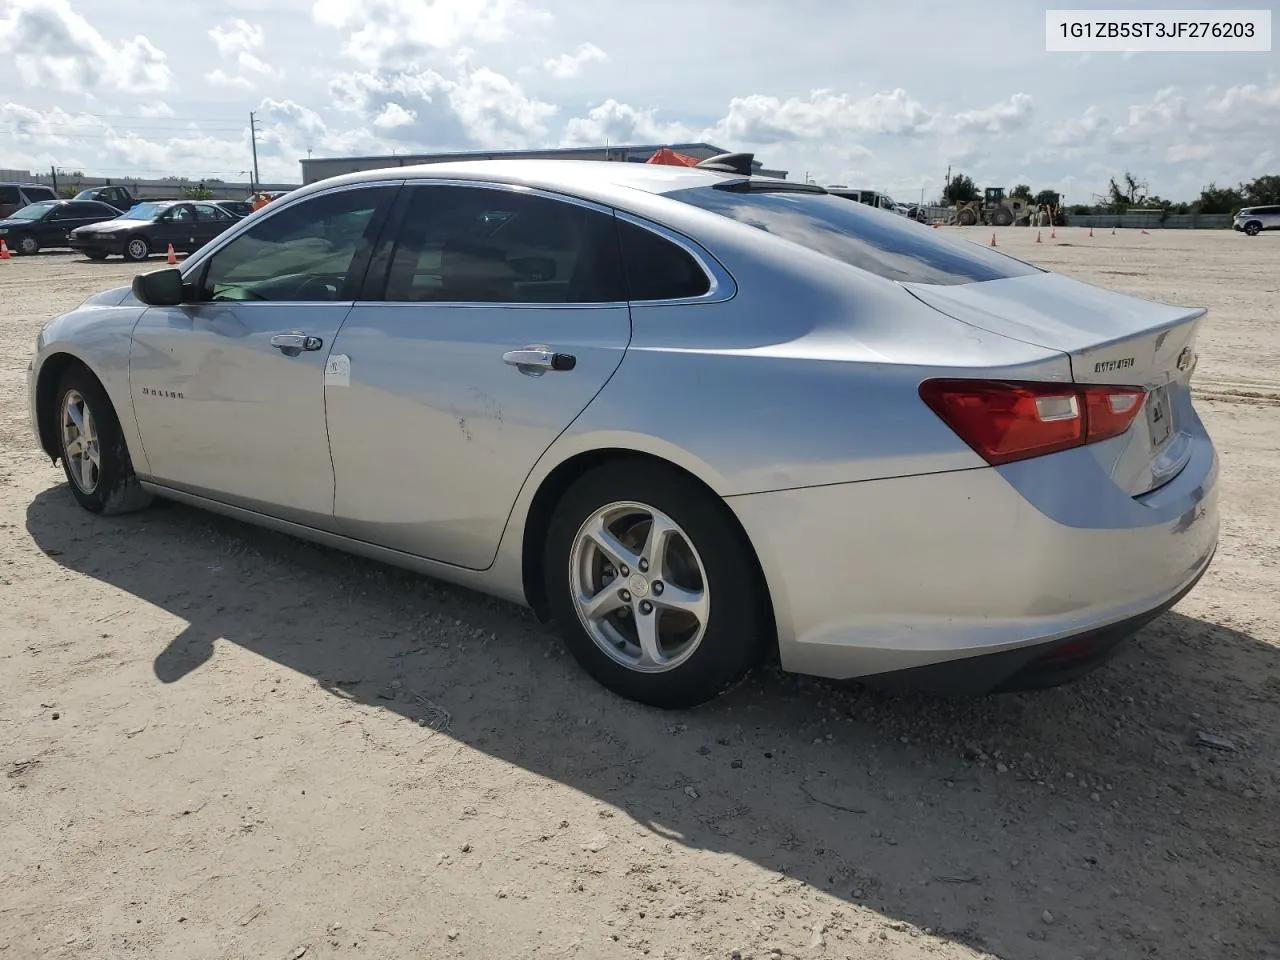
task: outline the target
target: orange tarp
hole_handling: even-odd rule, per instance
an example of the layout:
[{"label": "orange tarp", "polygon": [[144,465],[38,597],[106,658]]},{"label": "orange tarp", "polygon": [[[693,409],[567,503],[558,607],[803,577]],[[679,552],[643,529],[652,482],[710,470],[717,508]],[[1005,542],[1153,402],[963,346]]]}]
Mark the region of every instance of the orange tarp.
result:
[{"label": "orange tarp", "polygon": [[679,153],[663,146],[653,154],[645,163],[693,167],[699,162],[696,158]]}]

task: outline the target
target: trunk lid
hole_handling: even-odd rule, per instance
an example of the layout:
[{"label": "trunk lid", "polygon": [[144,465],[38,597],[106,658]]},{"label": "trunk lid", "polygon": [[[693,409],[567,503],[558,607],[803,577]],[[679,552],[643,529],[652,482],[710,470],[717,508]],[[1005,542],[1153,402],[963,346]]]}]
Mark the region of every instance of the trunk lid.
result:
[{"label": "trunk lid", "polygon": [[1166,305],[1108,291],[1056,274],[1047,274],[948,286],[908,283],[901,285],[925,304],[963,323],[1016,340],[1060,351],[1068,356],[1074,381],[1083,384],[1110,384],[1142,387],[1148,391],[1143,409],[1127,434],[1091,446],[1095,457],[1118,485],[1136,497],[1173,479],[1190,458],[1190,381],[1196,364],[1195,342],[1205,309]]}]

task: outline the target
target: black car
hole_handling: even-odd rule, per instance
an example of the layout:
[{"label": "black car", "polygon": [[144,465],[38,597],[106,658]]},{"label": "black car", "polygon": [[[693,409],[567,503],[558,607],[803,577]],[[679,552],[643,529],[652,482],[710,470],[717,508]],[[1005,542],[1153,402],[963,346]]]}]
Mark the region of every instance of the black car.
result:
[{"label": "black car", "polygon": [[80,228],[71,233],[70,246],[84,253],[89,259],[103,260],[112,255],[119,255],[130,261],[141,261],[156,253],[166,252],[170,243],[176,252],[194,252],[237,222],[237,217],[208,202],[171,201],[152,202],[143,201],[109,222]]},{"label": "black car", "polygon": [[95,201],[50,200],[29,204],[0,221],[0,237],[13,252],[25,255],[33,255],[43,248],[70,247],[70,232],[80,227],[114,219],[120,215],[119,211],[107,204]]}]

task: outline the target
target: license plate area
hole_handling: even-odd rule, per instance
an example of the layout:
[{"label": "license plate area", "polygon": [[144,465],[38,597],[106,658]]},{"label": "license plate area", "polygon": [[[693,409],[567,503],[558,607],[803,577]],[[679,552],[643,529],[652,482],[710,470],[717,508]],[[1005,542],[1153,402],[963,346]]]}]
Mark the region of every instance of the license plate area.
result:
[{"label": "license plate area", "polygon": [[1157,450],[1163,447],[1169,439],[1172,432],[1172,420],[1168,397],[1168,386],[1161,386],[1152,391],[1148,396],[1146,404],[1147,419],[1152,449]]}]

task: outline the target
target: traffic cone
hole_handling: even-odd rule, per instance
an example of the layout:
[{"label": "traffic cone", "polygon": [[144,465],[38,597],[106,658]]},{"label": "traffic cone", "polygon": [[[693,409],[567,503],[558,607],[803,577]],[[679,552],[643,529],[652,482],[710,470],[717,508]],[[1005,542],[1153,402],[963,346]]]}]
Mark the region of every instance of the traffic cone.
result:
[{"label": "traffic cone", "polygon": [[4,240],[0,238],[0,259],[5,260],[11,259],[11,255]]},{"label": "traffic cone", "polygon": [[1038,244],[1042,242],[1041,237],[1040,231],[1038,231],[1037,234],[1036,241],[1034,241]]},{"label": "traffic cone", "polygon": [[1142,232],[1141,233],[1145,235],[1149,235],[1149,231],[1148,230],[1144,229],[1140,231]]},{"label": "traffic cone", "polygon": [[991,247],[995,247],[997,246],[995,233],[993,232],[990,244]]},{"label": "traffic cone", "polygon": [[1056,239],[1056,225],[1053,227],[1051,227],[1051,239]]},{"label": "traffic cone", "polygon": [[178,262],[173,244],[169,242],[167,254],[167,263],[172,266]]}]

